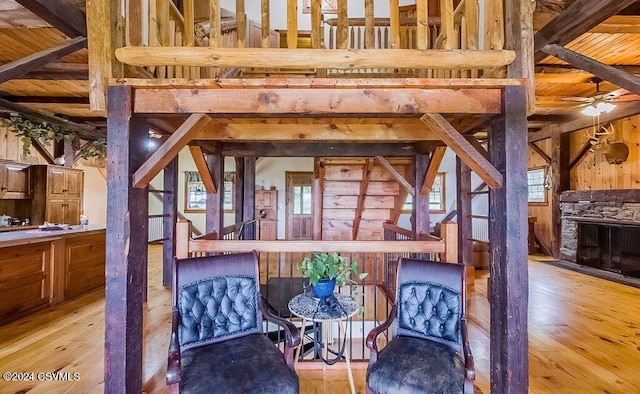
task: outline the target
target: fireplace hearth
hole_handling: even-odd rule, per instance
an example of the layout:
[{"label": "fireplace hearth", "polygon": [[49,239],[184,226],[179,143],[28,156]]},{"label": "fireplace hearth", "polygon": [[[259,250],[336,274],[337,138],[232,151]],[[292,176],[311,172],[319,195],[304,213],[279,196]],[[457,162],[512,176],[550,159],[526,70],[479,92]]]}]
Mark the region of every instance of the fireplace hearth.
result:
[{"label": "fireplace hearth", "polygon": [[562,225],[561,258],[566,261],[640,278],[640,190],[608,190],[606,191],[574,191],[564,192],[561,197]]}]

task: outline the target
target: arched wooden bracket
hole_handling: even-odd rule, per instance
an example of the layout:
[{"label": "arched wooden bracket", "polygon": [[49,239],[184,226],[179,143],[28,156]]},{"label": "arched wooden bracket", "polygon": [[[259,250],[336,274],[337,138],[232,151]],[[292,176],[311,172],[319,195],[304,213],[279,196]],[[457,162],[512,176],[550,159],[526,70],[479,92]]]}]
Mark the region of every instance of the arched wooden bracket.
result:
[{"label": "arched wooden bracket", "polygon": [[457,154],[461,159],[468,166],[491,188],[500,188],[503,184],[503,175],[468,141],[440,114],[425,114],[419,119],[434,132],[439,135],[443,142]]},{"label": "arched wooden bracket", "polygon": [[147,160],[132,176],[133,182],[133,186],[137,188],[145,188],[154,177],[172,160],[178,155],[179,151],[191,141],[206,125],[210,119],[209,115],[197,113],[190,116]]}]

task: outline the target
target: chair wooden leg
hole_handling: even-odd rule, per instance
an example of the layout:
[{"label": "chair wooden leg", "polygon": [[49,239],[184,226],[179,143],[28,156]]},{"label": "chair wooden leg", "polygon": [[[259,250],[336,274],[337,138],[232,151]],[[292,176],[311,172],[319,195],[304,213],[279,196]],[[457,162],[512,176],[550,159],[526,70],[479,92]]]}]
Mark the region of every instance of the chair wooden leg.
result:
[{"label": "chair wooden leg", "polygon": [[[347,349],[346,343],[345,343],[343,356],[344,355],[347,367],[349,382],[352,394],[355,394],[355,388],[353,376],[351,367],[350,362],[350,356]],[[340,320],[340,326],[344,335],[346,336],[346,325],[344,320]]]}]

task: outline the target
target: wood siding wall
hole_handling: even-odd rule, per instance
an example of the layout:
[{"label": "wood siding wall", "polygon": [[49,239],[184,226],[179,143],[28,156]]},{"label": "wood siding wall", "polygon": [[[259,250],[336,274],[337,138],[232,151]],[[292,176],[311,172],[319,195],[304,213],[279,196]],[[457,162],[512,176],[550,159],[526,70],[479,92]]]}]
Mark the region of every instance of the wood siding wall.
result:
[{"label": "wood siding wall", "polygon": [[[35,148],[31,147],[30,154],[26,156],[22,156],[22,143],[18,137],[6,127],[0,125],[0,159],[13,161],[22,163],[37,164],[47,164],[45,160],[36,152]],[[51,151],[50,146],[46,147]]]},{"label": "wood siding wall", "polygon": [[[598,190],[621,189],[640,189],[640,115],[639,115],[612,122],[616,133],[610,138],[610,142],[625,142],[629,147],[629,157],[624,163],[617,165],[608,163],[602,152],[587,153],[584,157],[572,170],[570,175],[571,185],[571,190]],[[528,215],[538,217],[535,226],[536,235],[547,245],[551,245],[552,234],[551,219],[551,195],[547,194],[548,204],[529,204]],[[574,159],[588,138],[586,129],[571,133],[570,148],[570,160]],[[546,166],[546,162],[529,147],[529,168]],[[547,139],[537,143],[550,157],[552,152],[551,139]]]}]

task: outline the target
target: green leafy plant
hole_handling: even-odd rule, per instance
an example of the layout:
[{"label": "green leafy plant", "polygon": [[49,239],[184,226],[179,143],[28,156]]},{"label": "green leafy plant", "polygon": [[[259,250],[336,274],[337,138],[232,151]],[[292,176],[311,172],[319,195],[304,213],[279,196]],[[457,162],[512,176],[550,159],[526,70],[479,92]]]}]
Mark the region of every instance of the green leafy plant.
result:
[{"label": "green leafy plant", "polygon": [[33,139],[44,145],[48,144],[51,140],[60,141],[63,139],[73,140],[76,136],[74,134],[64,130],[58,125],[48,122],[24,118],[17,113],[10,113],[9,118],[2,118],[2,124],[7,127],[17,136],[21,139],[22,145],[22,152],[23,156],[29,155],[31,145]]},{"label": "green leafy plant", "polygon": [[347,262],[339,253],[335,252],[329,254],[325,253],[320,253],[314,252],[312,258],[306,257],[301,262],[296,265],[301,272],[304,278],[309,278],[311,285],[316,285],[322,279],[336,279],[337,286],[343,286],[347,283],[354,285],[358,284],[351,278],[351,273],[356,274],[359,280],[363,280],[369,274],[363,273],[358,274],[357,266],[357,262]]},{"label": "green leafy plant", "polygon": [[87,159],[91,157],[100,157],[105,158],[107,150],[107,144],[106,139],[102,138],[91,142],[83,146],[78,153],[79,156],[84,159]]}]

